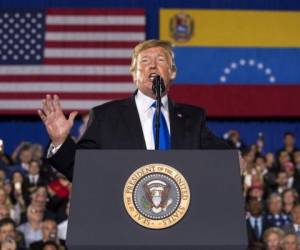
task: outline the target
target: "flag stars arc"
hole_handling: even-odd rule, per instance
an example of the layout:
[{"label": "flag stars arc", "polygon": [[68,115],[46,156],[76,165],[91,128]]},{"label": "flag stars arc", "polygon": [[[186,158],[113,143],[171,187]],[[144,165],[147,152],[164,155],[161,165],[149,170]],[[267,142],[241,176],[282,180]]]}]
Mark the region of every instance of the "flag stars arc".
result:
[{"label": "flag stars arc", "polygon": [[243,58],[241,58],[237,61],[231,62],[230,64],[223,69],[223,73],[219,78],[219,79],[221,83],[225,83],[228,81],[228,77],[236,70],[243,67],[256,67],[256,69],[263,72],[267,78],[269,82],[270,83],[274,83],[276,82],[276,78],[272,72],[272,70],[261,62],[256,60],[252,59],[247,60]]}]

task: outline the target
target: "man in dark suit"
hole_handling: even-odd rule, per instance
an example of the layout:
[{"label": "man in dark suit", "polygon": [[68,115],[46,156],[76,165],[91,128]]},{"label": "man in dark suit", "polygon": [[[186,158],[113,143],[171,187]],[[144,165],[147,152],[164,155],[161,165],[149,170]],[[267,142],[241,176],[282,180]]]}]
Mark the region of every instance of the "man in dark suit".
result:
[{"label": "man in dark suit", "polygon": [[47,183],[46,179],[41,176],[40,173],[40,164],[39,162],[35,160],[31,160],[29,163],[28,174],[24,179],[24,186],[27,192],[28,191],[30,193],[34,192],[37,188],[39,186],[45,186]]},{"label": "man in dark suit", "polygon": [[257,199],[253,198],[248,200],[247,205],[247,209],[249,213],[249,215],[246,220],[247,229],[249,245],[250,246],[260,243],[262,243],[263,235],[265,230],[270,226],[267,221],[263,213],[263,207],[262,202]]},{"label": "man in dark suit", "polygon": [[190,105],[178,104],[169,98],[167,94],[171,86],[171,82],[176,76],[176,69],[174,55],[171,44],[169,42],[157,40],[148,40],[139,44],[134,48],[130,70],[134,81],[138,89],[133,96],[123,100],[119,100],[110,102],[92,109],[90,113],[90,119],[85,133],[77,144],[73,141],[69,135],[71,129],[77,112],[72,112],[67,120],[63,114],[57,94],[52,98],[49,94],[43,101],[43,108],[38,112],[45,125],[52,142],[50,147],[49,154],[52,155],[49,159],[52,165],[65,175],[68,179],[72,179],[75,150],[79,148],[118,149],[154,149],[153,122],[155,96],[152,90],[153,80],[155,77],[159,76],[164,80],[165,90],[162,96],[162,111],[163,119],[167,132],[165,149],[219,149],[230,148],[227,144],[213,135],[206,126],[205,110]]},{"label": "man in dark suit", "polygon": [[297,235],[300,240],[300,205],[296,205],[292,210],[291,215],[292,213],[292,223],[288,225],[283,226],[282,228],[285,232],[286,233],[293,233],[297,234]]}]

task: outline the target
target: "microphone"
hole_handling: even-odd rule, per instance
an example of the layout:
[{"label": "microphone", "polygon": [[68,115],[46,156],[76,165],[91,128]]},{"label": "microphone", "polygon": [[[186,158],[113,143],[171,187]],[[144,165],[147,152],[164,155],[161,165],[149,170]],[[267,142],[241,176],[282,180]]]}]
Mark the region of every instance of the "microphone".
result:
[{"label": "microphone", "polygon": [[159,148],[159,136],[160,130],[159,132],[160,124],[161,105],[161,95],[165,90],[165,86],[163,78],[159,75],[156,75],[153,80],[152,83],[153,83],[152,87],[152,91],[156,98],[156,102],[155,119],[155,123],[154,125],[156,130],[155,131],[155,150],[158,150]]},{"label": "microphone", "polygon": [[159,75],[156,75],[153,80],[152,83],[153,83],[152,87],[152,91],[155,96],[160,96],[165,90],[165,86],[163,78]]}]

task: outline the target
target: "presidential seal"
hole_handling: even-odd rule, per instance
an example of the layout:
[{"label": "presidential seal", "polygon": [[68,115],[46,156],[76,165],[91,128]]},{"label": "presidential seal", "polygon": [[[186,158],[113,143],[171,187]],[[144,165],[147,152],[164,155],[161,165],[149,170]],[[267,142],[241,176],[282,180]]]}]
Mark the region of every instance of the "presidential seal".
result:
[{"label": "presidential seal", "polygon": [[179,171],[174,168],[164,164],[150,164],[141,167],[134,172],[128,179],[125,185],[124,192],[123,194],[125,207],[128,213],[133,220],[144,227],[154,229],[161,229],[169,227],[180,221],[188,210],[190,199],[190,192],[188,184],[186,180]]}]

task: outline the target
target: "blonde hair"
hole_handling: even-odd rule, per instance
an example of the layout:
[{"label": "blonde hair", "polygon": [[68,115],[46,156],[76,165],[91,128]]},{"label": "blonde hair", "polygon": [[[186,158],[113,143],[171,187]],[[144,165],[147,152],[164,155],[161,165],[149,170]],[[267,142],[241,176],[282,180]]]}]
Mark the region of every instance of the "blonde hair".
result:
[{"label": "blonde hair", "polygon": [[272,234],[276,234],[280,239],[280,240],[284,237],[285,233],[282,229],[274,227],[272,227],[268,229],[264,232],[263,237],[264,244],[265,243],[267,243],[267,241],[270,235]]},{"label": "blonde hair", "polygon": [[12,208],[12,204],[11,200],[9,196],[5,190],[4,188],[0,187],[0,192],[3,192],[4,193],[5,199],[4,204],[0,204],[3,205],[4,205],[8,207],[8,209],[11,209]]},{"label": "blonde hair", "polygon": [[131,63],[130,70],[131,73],[135,72],[137,63],[137,58],[140,52],[141,52],[147,49],[155,47],[160,47],[165,49],[168,53],[169,54],[172,61],[172,70],[176,72],[175,58],[172,44],[168,41],[152,39],[153,40],[147,40],[142,42],[135,46],[134,50],[133,50]]}]

